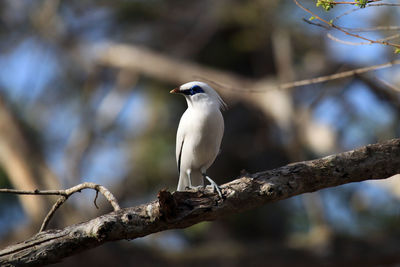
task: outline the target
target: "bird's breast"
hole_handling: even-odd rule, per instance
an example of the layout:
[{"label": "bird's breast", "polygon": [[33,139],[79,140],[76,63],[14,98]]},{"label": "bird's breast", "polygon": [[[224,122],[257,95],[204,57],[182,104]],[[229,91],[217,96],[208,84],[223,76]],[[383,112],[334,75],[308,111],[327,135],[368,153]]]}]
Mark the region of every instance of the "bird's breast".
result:
[{"label": "bird's breast", "polygon": [[209,112],[196,112],[187,118],[191,118],[186,127],[187,131],[185,134],[184,149],[183,153],[191,156],[191,160],[190,164],[194,167],[203,167],[204,165],[208,166],[212,164],[219,151],[224,129],[224,123],[222,115],[219,110]]}]

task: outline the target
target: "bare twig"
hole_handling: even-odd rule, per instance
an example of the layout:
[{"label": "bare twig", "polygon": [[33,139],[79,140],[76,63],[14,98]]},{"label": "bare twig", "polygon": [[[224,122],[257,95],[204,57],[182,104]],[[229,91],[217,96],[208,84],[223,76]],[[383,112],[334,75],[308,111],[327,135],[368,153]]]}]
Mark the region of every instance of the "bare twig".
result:
[{"label": "bare twig", "polygon": [[356,34],[352,33],[337,25],[332,22],[334,21],[328,21],[319,16],[314,12],[300,4],[298,0],[293,0],[296,5],[305,11],[310,14],[316,19],[324,23],[328,26],[332,28],[342,32],[347,35],[360,39],[376,44],[380,44],[397,48],[400,48],[400,44],[384,41],[370,39],[366,37]]},{"label": "bare twig", "polygon": [[[373,43],[369,42],[353,42],[342,40],[336,37],[329,33],[328,32],[327,37],[330,39],[339,43],[342,43],[348,45],[369,45]],[[396,39],[400,37],[400,34],[395,34],[390,36],[389,36],[385,38],[379,39],[379,41],[386,41]]]},{"label": "bare twig", "polygon": [[349,31],[356,32],[365,32],[382,31],[398,31],[400,30],[400,26],[397,26],[393,25],[391,26],[378,26],[366,28],[358,28],[343,27],[341,28],[345,29]]},{"label": "bare twig", "polygon": [[[359,8],[353,8],[355,9],[351,9],[339,15],[332,19],[332,22],[334,22],[345,16],[349,15],[349,14],[362,10]],[[370,5],[369,5],[364,8],[366,8],[370,7]]]},{"label": "bare twig", "polygon": [[[341,28],[349,32],[361,32],[384,31],[396,31],[400,29],[400,26],[376,26],[374,27],[365,28],[361,28],[341,27]],[[370,42],[371,41],[358,43],[345,41],[341,40],[329,33],[328,34],[328,38],[338,42],[350,45],[367,45],[372,43]],[[354,8],[354,9],[349,10],[337,16],[329,22],[333,23],[343,17],[355,12],[362,10],[363,9],[358,8]],[[378,41],[382,42],[397,38],[400,36],[397,34],[386,37],[376,41]],[[373,4],[366,6],[366,8],[373,7],[381,7],[386,5],[386,3],[383,3],[379,4]],[[329,26],[316,23],[309,23],[312,24],[322,27],[330,29],[330,27]],[[306,22],[308,20],[302,19]],[[400,4],[396,4],[396,6],[398,5]]]},{"label": "bare twig", "polygon": [[97,205],[97,201],[96,203],[98,196],[98,191],[96,191],[96,194],[94,200],[94,204],[97,209],[99,209],[99,207]]},{"label": "bare twig", "polygon": [[378,3],[376,4],[370,4],[367,6],[376,6],[374,7],[381,6],[394,6],[396,7],[400,6],[400,4],[392,3]]},{"label": "bare twig", "polygon": [[67,199],[67,197],[66,196],[62,196],[58,198],[58,199],[54,204],[48,213],[43,221],[41,226],[39,230],[39,232],[41,232],[45,230],[48,224],[56,211]]},{"label": "bare twig", "polygon": [[374,78],[381,83],[390,89],[396,92],[400,92],[400,88],[399,88],[396,86],[376,76]]},{"label": "bare twig", "polygon": [[302,18],[303,21],[309,24],[323,28],[327,30],[331,30],[332,28],[324,24],[318,23],[305,18]]},{"label": "bare twig", "polygon": [[[347,31],[360,32],[377,31],[388,30],[386,31],[393,30],[399,30],[400,26],[377,26],[379,27],[367,28],[353,28],[341,27],[344,29],[349,30]],[[366,42],[355,42],[345,41],[338,38],[334,36],[330,33],[327,33],[327,37],[334,41],[348,45],[367,45],[374,44],[370,41]],[[327,30],[331,30],[332,28],[324,24],[314,22],[303,18],[302,20],[307,23],[316,26],[321,27]],[[400,37],[400,34],[394,34],[387,37],[377,40],[378,41],[386,41],[396,39]]]},{"label": "bare twig", "polygon": [[47,226],[50,220],[53,216],[55,212],[71,195],[84,189],[92,189],[96,191],[96,196],[94,202],[95,205],[98,209],[96,202],[97,197],[99,192],[103,194],[104,196],[112,206],[115,212],[116,211],[121,209],[116,199],[112,193],[106,188],[104,186],[89,182],[85,182],[65,190],[27,190],[5,189],[0,189],[0,193],[20,194],[33,195],[57,195],[61,196],[53,206],[46,216],[40,228],[39,232],[43,231]]},{"label": "bare twig", "polygon": [[322,76],[315,78],[303,80],[287,83],[282,84],[278,87],[281,89],[287,89],[289,88],[301,86],[324,82],[337,79],[349,77],[358,74],[366,73],[367,72],[390,67],[400,64],[400,60],[394,60],[394,61],[362,68],[360,68],[333,74],[332,75]]},{"label": "bare twig", "polygon": [[[350,32],[360,32],[381,31],[396,31],[398,30],[400,26],[375,26],[377,27],[365,28],[359,28],[341,27],[341,28]],[[376,4],[370,4],[361,9],[362,8],[354,8],[347,11],[333,18],[330,22],[330,23],[334,23],[335,22],[343,17],[355,12],[358,12],[365,9],[365,8],[376,7],[377,7],[400,6],[400,4],[383,3],[380,3]],[[322,26],[321,24],[314,23],[310,23],[318,26]],[[309,21],[310,20],[304,19],[303,20],[309,23]],[[323,26],[325,27],[329,27],[327,28],[331,29],[329,24],[328,26]]]}]

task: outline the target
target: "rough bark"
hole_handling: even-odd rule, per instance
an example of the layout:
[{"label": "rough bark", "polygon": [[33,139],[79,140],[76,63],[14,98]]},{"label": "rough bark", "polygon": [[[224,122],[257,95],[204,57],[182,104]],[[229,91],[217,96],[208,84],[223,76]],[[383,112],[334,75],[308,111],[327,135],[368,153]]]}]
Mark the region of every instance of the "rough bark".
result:
[{"label": "rough bark", "polygon": [[384,179],[400,173],[400,139],[394,139],[378,144],[370,145],[354,150],[314,160],[290,164],[276,169],[252,174],[248,174],[221,186],[224,199],[219,199],[218,195],[208,191],[170,193],[163,190],[159,192],[158,200],[139,206],[127,208],[98,217],[87,222],[69,226],[61,230],[51,230],[39,233],[30,239],[18,244],[10,246],[0,251],[0,266],[29,266],[42,265],[59,261],[63,258],[87,249],[98,246],[106,242],[124,239],[133,239],[169,229],[184,228],[202,221],[215,220],[219,217],[249,209],[304,193],[353,182],[374,179]]}]

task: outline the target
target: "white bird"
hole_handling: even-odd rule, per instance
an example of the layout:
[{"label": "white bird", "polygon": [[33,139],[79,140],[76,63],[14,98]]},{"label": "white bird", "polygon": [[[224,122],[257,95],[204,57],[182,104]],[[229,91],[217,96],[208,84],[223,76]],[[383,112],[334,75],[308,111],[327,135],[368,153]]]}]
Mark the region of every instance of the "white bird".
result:
[{"label": "white bird", "polygon": [[207,84],[202,82],[194,81],[182,85],[178,88],[171,90],[170,93],[181,94],[185,97],[188,107],[182,116],[179,123],[176,140],[176,157],[179,174],[179,179],[177,191],[183,191],[190,188],[204,187],[204,178],[207,179],[222,198],[222,195],[218,186],[213,180],[206,175],[206,171],[212,164],[220,151],[220,147],[224,131],[224,120],[220,110],[226,108],[226,105],[216,91]]}]

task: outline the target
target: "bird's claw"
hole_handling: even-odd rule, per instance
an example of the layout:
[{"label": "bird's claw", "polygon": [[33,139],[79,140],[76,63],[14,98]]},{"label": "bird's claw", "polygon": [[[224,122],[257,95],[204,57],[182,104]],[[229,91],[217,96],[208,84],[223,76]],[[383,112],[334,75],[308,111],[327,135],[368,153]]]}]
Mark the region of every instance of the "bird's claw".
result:
[{"label": "bird's claw", "polygon": [[205,175],[204,176],[210,183],[214,190],[214,193],[216,190],[218,194],[221,199],[223,198],[222,195],[221,191],[219,187],[212,179]]}]

